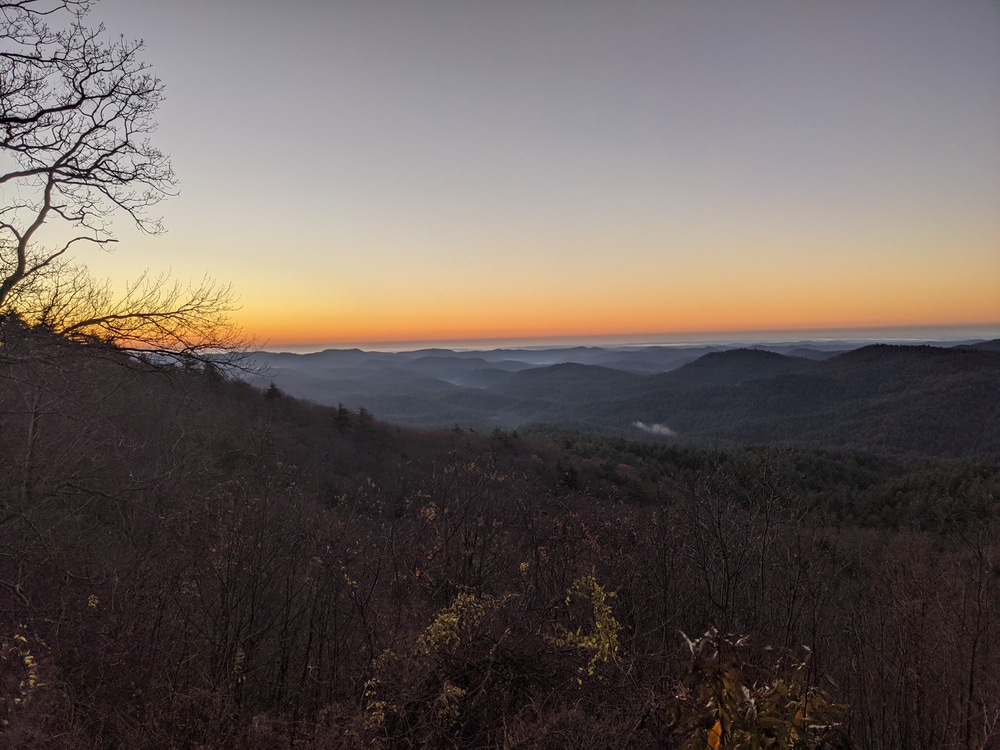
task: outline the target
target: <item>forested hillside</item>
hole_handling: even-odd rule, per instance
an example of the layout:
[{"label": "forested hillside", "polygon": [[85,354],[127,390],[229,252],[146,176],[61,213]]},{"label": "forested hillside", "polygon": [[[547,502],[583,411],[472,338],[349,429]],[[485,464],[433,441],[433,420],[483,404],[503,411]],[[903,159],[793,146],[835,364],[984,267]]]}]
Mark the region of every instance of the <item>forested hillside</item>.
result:
[{"label": "forested hillside", "polygon": [[[366,410],[319,406],[234,381],[215,367],[156,367],[100,343],[77,344],[6,318],[0,343],[0,746],[22,748],[347,748],[351,747],[668,748],[745,747],[768,740],[775,747],[982,748],[996,738],[1000,693],[1000,580],[997,531],[1000,461],[994,451],[959,459],[903,457],[852,450],[755,447],[721,450],[564,432],[533,440],[508,431],[410,430],[379,422]],[[860,352],[836,366],[862,371],[877,352]],[[893,383],[872,383],[886,401],[901,397]]]},{"label": "forested hillside", "polygon": [[1000,450],[1000,355],[987,344],[976,347],[870,345],[842,353],[785,347],[801,356],[758,349],[712,351],[658,347],[621,351],[586,348],[539,351],[450,352],[446,350],[388,353],[334,350],[308,355],[254,355],[263,370],[253,377],[260,386],[272,381],[295,395],[326,404],[368,409],[385,420],[417,427],[463,426],[478,429],[534,430],[539,425],[574,426],[584,431],[638,438],[652,430],[687,445],[710,447],[771,443],[786,446],[856,448],[922,456],[974,456],[986,450]]}]

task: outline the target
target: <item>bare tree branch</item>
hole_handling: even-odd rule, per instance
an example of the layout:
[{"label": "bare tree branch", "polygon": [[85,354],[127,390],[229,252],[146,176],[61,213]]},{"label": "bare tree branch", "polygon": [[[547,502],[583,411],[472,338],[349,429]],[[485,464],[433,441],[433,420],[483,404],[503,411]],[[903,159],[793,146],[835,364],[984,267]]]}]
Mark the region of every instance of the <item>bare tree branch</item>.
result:
[{"label": "bare tree branch", "polygon": [[[71,252],[83,242],[104,246],[116,242],[109,223],[114,215],[125,215],[142,231],[155,234],[163,231],[159,220],[148,213],[160,200],[174,193],[175,185],[169,158],[149,141],[156,126],[154,116],[163,96],[163,85],[141,58],[144,43],[108,35],[103,26],[89,27],[83,22],[95,0],[0,0],[0,179],[5,203],[0,208],[0,318],[49,331],[69,341],[110,345],[152,362],[216,362],[223,352],[230,362],[249,345],[229,318],[235,309],[231,289],[207,279],[187,286],[161,275],[144,274],[116,295],[109,282],[98,282],[81,266],[70,263]],[[56,241],[41,242],[51,225]],[[62,28],[49,27],[61,18]]]},{"label": "bare tree branch", "polygon": [[[175,190],[174,177],[168,157],[149,141],[155,129],[154,115],[163,97],[163,86],[140,57],[144,43],[109,36],[103,26],[87,27],[83,19],[93,3],[89,0],[13,0],[0,3],[0,183],[11,198],[0,223],[0,306],[31,273],[63,255],[72,242],[46,249],[35,240],[42,226],[53,221],[85,232],[85,237],[102,244],[113,238],[109,223],[112,214],[125,213],[143,232],[162,232],[160,221],[147,212]],[[66,27],[53,30],[48,21],[63,17]],[[30,253],[42,260],[29,265]]]},{"label": "bare tree branch", "polygon": [[237,366],[252,343],[232,322],[231,315],[238,309],[231,288],[207,278],[196,284],[183,284],[164,274],[154,276],[146,273],[127,285],[123,292],[116,292],[111,283],[94,279],[85,267],[55,262],[32,276],[32,283],[20,286],[11,302],[20,319],[29,326],[40,327],[71,341],[109,345],[155,363],[175,363],[210,362]]}]

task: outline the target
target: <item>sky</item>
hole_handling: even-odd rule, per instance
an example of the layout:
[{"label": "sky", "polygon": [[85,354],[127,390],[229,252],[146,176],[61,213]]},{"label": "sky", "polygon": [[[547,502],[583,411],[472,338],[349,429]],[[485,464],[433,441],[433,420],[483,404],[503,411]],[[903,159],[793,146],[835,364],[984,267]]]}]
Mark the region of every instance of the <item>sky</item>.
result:
[{"label": "sky", "polygon": [[239,323],[264,346],[601,336],[645,337],[730,331],[980,325],[1000,336],[1000,2],[985,0],[293,0],[281,3],[252,0],[99,0],[89,20],[147,44],[145,58],[167,87],[155,140],[172,158],[181,193],[160,205],[168,233],[145,238],[120,221],[115,253],[89,250],[82,256],[96,274],[123,282],[147,269],[196,282],[206,275],[231,285],[240,299]]}]

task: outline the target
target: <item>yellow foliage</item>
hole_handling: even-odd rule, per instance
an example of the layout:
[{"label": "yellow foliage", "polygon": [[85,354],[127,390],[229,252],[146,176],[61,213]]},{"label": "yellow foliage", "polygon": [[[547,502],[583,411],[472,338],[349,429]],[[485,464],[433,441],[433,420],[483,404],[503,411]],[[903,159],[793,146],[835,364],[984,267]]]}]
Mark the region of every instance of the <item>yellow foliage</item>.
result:
[{"label": "yellow foliage", "polygon": [[[398,714],[399,707],[407,702],[401,699],[400,687],[397,681],[401,667],[410,658],[423,670],[436,660],[455,651],[469,635],[469,629],[503,605],[508,599],[488,596],[478,597],[470,592],[460,592],[448,606],[439,611],[432,621],[418,636],[409,657],[401,657],[391,651],[384,651],[373,663],[373,676],[365,683],[363,696],[365,707],[365,727],[370,730],[378,730],[384,727],[388,717]],[[436,718],[450,724],[458,720],[462,711],[462,702],[467,693],[465,689],[445,678],[436,696],[432,693],[424,698]],[[398,703],[385,698],[389,697],[399,698]]]},{"label": "yellow foliage", "polygon": [[[9,715],[16,706],[21,706],[29,702],[37,689],[43,687],[36,658],[32,652],[28,637],[19,631],[9,638],[0,639],[0,676],[4,677],[0,685],[0,714]],[[7,725],[7,719],[3,717],[3,726]]]},{"label": "yellow foliage", "polygon": [[574,581],[573,586],[567,591],[566,604],[571,604],[574,598],[582,598],[590,601],[593,616],[594,630],[586,634],[581,626],[572,631],[561,627],[559,634],[549,638],[550,642],[560,646],[570,645],[592,652],[587,671],[587,675],[593,675],[599,662],[606,662],[611,658],[616,657],[619,651],[618,635],[621,628],[607,600],[615,596],[615,592],[606,592],[592,573]]},{"label": "yellow foliage", "polygon": [[451,683],[447,680],[442,687],[441,691],[437,699],[437,715],[441,718],[445,718],[451,720],[457,719],[459,715],[459,704],[461,699],[467,694],[466,690]]},{"label": "yellow foliage", "polygon": [[415,649],[416,655],[429,655],[438,651],[447,646],[457,645],[460,641],[460,631],[475,624],[495,608],[496,602],[493,597],[485,596],[477,599],[473,593],[463,592],[458,594],[450,605],[440,611],[433,621],[418,637]]}]

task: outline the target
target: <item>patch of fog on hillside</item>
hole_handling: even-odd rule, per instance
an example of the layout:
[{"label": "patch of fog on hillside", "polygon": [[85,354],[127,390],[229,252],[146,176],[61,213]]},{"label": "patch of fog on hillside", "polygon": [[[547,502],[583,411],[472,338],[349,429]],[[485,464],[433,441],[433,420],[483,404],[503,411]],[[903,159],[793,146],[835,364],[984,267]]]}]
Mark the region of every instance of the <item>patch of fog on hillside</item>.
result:
[{"label": "patch of fog on hillside", "polygon": [[659,423],[649,424],[639,421],[635,421],[632,426],[649,433],[657,435],[675,437],[678,433],[667,426]]}]

